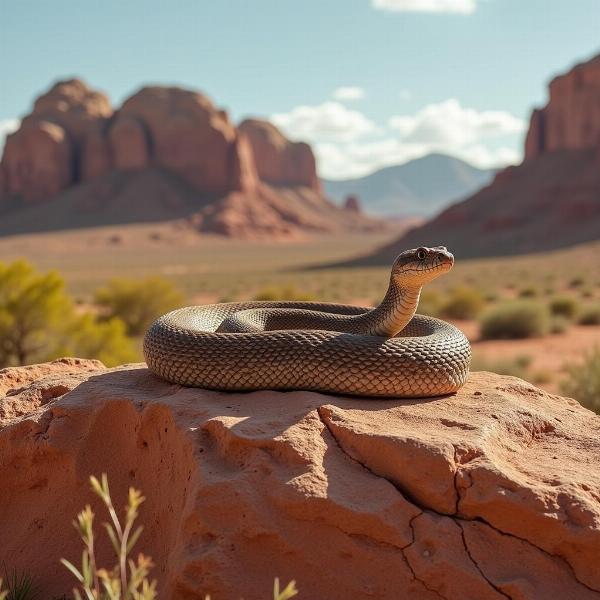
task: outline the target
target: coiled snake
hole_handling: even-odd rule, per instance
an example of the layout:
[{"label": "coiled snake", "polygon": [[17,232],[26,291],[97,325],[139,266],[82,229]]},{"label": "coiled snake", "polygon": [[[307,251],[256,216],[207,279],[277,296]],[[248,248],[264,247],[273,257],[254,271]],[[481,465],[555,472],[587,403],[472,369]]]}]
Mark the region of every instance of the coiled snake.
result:
[{"label": "coiled snake", "polygon": [[401,253],[393,264],[388,290],[382,302],[374,309],[337,304],[306,302],[260,302],[226,303],[180,308],[159,318],[145,334],[144,355],[150,371],[170,382],[216,390],[245,391],[262,389],[305,390],[377,397],[423,397],[443,395],[457,391],[467,379],[471,353],[468,340],[455,326],[438,319],[415,314],[422,286],[452,268],[454,258],[444,247],[422,248]]}]

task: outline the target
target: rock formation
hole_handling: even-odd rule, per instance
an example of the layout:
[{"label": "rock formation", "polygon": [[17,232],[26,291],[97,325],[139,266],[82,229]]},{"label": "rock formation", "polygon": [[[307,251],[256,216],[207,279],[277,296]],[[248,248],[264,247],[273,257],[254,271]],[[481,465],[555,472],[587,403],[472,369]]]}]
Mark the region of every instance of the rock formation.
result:
[{"label": "rock formation", "polygon": [[565,75],[555,78],[550,85],[550,100],[546,107],[533,112],[525,144],[525,160],[521,165],[509,168],[497,174],[493,183],[464,201],[454,204],[427,223],[410,231],[391,244],[358,261],[362,264],[386,264],[401,250],[419,245],[446,245],[460,257],[493,256],[550,250],[600,238],[600,55],[577,66]]},{"label": "rock formation", "polygon": [[[436,399],[384,401],[341,398],[308,392],[229,394],[184,388],[156,379],[141,365],[105,370],[99,362],[64,359],[53,363],[0,371],[0,475],[5,492],[0,497],[0,563],[33,575],[47,598],[70,592],[75,580],[58,561],[63,556],[77,562],[81,555],[81,539],[69,525],[77,512],[90,501],[102,521],[103,515],[87,484],[89,475],[107,472],[116,505],[123,506],[128,486],[140,488],[146,497],[139,517],[145,528],[136,548],[153,556],[161,599],[203,598],[259,600],[268,596],[274,577],[297,580],[301,598],[448,600],[591,600],[600,598],[600,575],[596,566],[600,545],[600,419],[572,400],[550,395],[518,379],[476,372],[457,395]],[[98,543],[102,565],[112,559],[106,539]]]},{"label": "rock formation", "polygon": [[[313,151],[306,143],[288,141],[276,127],[265,121],[246,119],[238,129],[204,94],[174,87],[145,87],[126,100],[118,110],[113,111],[106,96],[89,88],[80,79],[59,82],[36,101],[31,114],[25,117],[19,130],[8,137],[0,166],[0,208],[6,213],[1,220],[2,234],[35,231],[59,220],[59,228],[70,228],[88,220],[87,226],[109,224],[120,213],[123,223],[136,221],[130,210],[131,197],[118,211],[105,207],[108,202],[113,204],[123,188],[138,184],[143,178],[139,174],[153,172],[145,179],[156,179],[163,172],[161,189],[168,187],[162,218],[155,210],[151,219],[168,220],[191,214],[197,230],[247,237],[269,237],[275,233],[298,236],[304,221],[315,231],[358,229],[367,230],[375,228],[375,221],[364,216],[349,218],[344,211],[328,203],[321,192]],[[49,217],[21,211],[30,204],[52,206]],[[137,207],[147,197],[157,197],[156,189],[140,189],[134,203]],[[186,208],[170,213],[168,198],[186,196],[177,206]],[[293,208],[280,200],[294,195]],[[281,197],[272,202],[274,193]]]},{"label": "rock formation", "polygon": [[248,119],[241,123],[239,128],[242,133],[247,136],[251,144],[258,174],[261,180],[276,186],[305,186],[319,192],[321,188],[316,172],[315,157],[309,145],[302,142],[291,142],[272,124],[264,120]]},{"label": "rock formation", "polygon": [[343,205],[346,210],[357,213],[361,213],[362,211],[361,205],[358,196],[350,194],[346,196],[345,200]]},{"label": "rock formation", "polygon": [[545,108],[533,110],[525,145],[525,161],[532,160],[546,153],[561,150],[578,150],[599,148],[600,144],[600,54],[589,61],[576,66],[567,73],[554,78],[549,85],[549,100]]}]

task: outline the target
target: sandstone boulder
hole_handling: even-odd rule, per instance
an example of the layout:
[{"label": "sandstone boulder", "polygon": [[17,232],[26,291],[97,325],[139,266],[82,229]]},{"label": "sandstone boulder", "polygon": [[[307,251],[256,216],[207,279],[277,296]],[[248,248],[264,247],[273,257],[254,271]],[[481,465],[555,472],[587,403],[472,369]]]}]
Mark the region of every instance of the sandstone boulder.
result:
[{"label": "sandstone boulder", "polygon": [[[128,485],[142,489],[147,499],[139,517],[146,527],[137,547],[154,557],[161,598],[266,599],[274,577],[297,580],[301,598],[448,600],[590,600],[600,598],[600,575],[596,567],[600,546],[600,419],[571,400],[546,393],[518,379],[474,372],[465,387],[455,396],[414,401],[353,399],[306,392],[231,394],[184,388],[156,379],[141,364],[106,370],[96,363],[69,361],[0,371],[2,427],[0,431],[0,474],[4,491],[0,496],[0,561],[35,576],[47,598],[69,592],[74,580],[58,562],[61,555],[77,562],[82,544],[68,523],[86,502],[95,502],[87,486],[88,475],[107,472],[117,506],[123,506]],[[100,543],[100,561],[108,565],[109,547]]]},{"label": "sandstone boulder", "polygon": [[302,142],[291,142],[270,122],[257,119],[247,119],[240,124],[239,128],[240,132],[248,137],[254,154],[254,158],[258,174],[260,179],[272,185],[289,186],[305,186],[320,192],[320,181],[317,175],[315,157],[309,145]]}]

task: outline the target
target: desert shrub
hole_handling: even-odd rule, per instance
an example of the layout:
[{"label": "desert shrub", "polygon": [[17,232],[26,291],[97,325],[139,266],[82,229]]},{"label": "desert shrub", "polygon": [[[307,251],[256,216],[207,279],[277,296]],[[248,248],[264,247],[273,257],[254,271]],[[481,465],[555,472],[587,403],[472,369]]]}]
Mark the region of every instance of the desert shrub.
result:
[{"label": "desert shrub", "polygon": [[564,316],[559,315],[555,316],[552,316],[550,320],[549,331],[552,334],[560,334],[566,331],[570,324],[570,320]]},{"label": "desert shrub", "polygon": [[525,379],[532,360],[531,356],[527,355],[519,355],[514,358],[495,361],[490,361],[475,357],[471,364],[471,371],[488,371],[503,375],[509,375]]},{"label": "desert shrub", "polygon": [[106,320],[118,317],[125,323],[128,334],[134,336],[142,334],[157,317],[183,304],[184,298],[171,282],[160,277],[149,277],[139,280],[113,279],[103,288],[96,291],[94,299],[101,311],[101,317]]},{"label": "desert shrub", "polygon": [[109,325],[101,324],[91,315],[78,315],[70,298],[65,291],[63,279],[55,272],[41,274],[25,261],[17,261],[7,265],[0,263],[0,367],[49,360],[69,354],[92,358],[102,357],[110,364],[115,364],[125,358],[132,359],[134,355],[131,343],[125,336],[122,326],[115,322]]},{"label": "desert shrub", "polygon": [[574,277],[569,280],[568,284],[570,288],[576,288],[581,286],[585,284],[586,280],[584,276],[579,275]]},{"label": "desert shrub", "polygon": [[582,298],[592,298],[594,295],[594,291],[590,288],[586,288],[581,290],[580,294]]},{"label": "desert shrub", "polygon": [[524,298],[530,298],[538,296],[538,290],[534,287],[529,286],[524,288],[519,291],[519,297]]},{"label": "desert shrub", "polygon": [[292,285],[283,285],[281,286],[272,286],[266,287],[256,293],[253,299],[261,301],[311,301],[315,300],[314,295],[300,290]]},{"label": "desert shrub", "polygon": [[480,322],[480,332],[483,339],[516,339],[540,336],[546,334],[549,328],[549,315],[547,307],[543,304],[532,300],[516,300],[503,303],[491,308],[482,315]]},{"label": "desert shrub", "polygon": [[579,401],[582,405],[599,414],[600,414],[600,347],[596,347],[586,355],[581,363],[568,366],[567,369],[568,377],[561,385],[561,390],[565,395],[570,396]]},{"label": "desert shrub", "polygon": [[564,317],[571,319],[575,316],[578,310],[578,303],[574,298],[567,296],[561,296],[554,298],[550,301],[549,306],[551,314]]},{"label": "desert shrub", "polygon": [[484,297],[477,289],[466,287],[459,287],[453,289],[448,296],[443,302],[440,308],[440,312],[444,317],[459,319],[471,319],[476,317],[481,311],[486,303]]},{"label": "desert shrub", "polygon": [[600,307],[593,306],[583,310],[580,315],[577,322],[581,325],[600,325]]},{"label": "desert shrub", "polygon": [[[440,294],[434,290],[424,290],[420,296],[417,312],[420,314],[432,316],[438,316],[440,313],[440,309],[442,301]],[[373,304],[377,304],[380,300]]]}]

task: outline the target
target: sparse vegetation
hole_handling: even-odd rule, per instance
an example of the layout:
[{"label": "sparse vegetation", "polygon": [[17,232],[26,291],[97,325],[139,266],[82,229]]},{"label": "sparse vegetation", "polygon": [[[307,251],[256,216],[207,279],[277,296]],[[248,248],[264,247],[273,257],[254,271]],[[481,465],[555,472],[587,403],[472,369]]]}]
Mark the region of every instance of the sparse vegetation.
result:
[{"label": "sparse vegetation", "polygon": [[445,317],[457,319],[470,319],[474,318],[481,312],[485,305],[485,298],[478,290],[468,287],[457,287],[452,290],[448,296],[443,302],[440,308],[440,314]]},{"label": "sparse vegetation", "polygon": [[312,301],[316,299],[314,295],[304,292],[292,285],[286,285],[284,286],[272,286],[262,289],[254,296],[253,300],[266,301]]},{"label": "sparse vegetation", "polygon": [[569,319],[573,319],[577,313],[578,309],[578,304],[576,300],[569,296],[559,296],[551,300],[549,304],[550,311],[552,315],[561,316]]},{"label": "sparse vegetation", "polygon": [[594,306],[583,310],[582,311],[578,319],[578,323],[581,325],[591,326],[596,325],[600,325],[600,307]]},{"label": "sparse vegetation", "polygon": [[161,277],[148,277],[140,280],[114,279],[95,293],[95,302],[100,308],[102,318],[107,319],[119,318],[125,323],[128,334],[134,336],[141,335],[157,317],[183,304],[184,298],[171,282]]},{"label": "sparse vegetation", "polygon": [[567,367],[568,378],[561,385],[561,390],[565,395],[570,396],[578,400],[582,405],[599,414],[600,414],[600,345],[586,355],[581,363],[573,364]]},{"label": "sparse vegetation", "polygon": [[7,590],[3,591],[3,579],[0,577],[0,600],[35,600],[38,596],[33,580],[30,574],[26,572],[19,572],[15,569],[9,572],[4,565],[4,571]]},{"label": "sparse vegetation", "polygon": [[565,332],[568,328],[570,324],[570,320],[564,316],[559,315],[551,317],[550,321],[549,332],[552,334],[560,334]]},{"label": "sparse vegetation", "polygon": [[52,359],[66,355],[77,355],[84,358],[102,357],[110,366],[135,357],[131,343],[124,334],[123,323],[116,320],[108,324],[101,324],[90,314],[79,315],[65,290],[62,278],[54,271],[44,274],[39,273],[26,261],[16,261],[7,265],[0,262],[0,367],[25,364]]},{"label": "sparse vegetation", "polygon": [[483,339],[516,339],[540,336],[548,333],[550,322],[548,309],[544,304],[531,300],[515,300],[505,302],[489,309],[482,316],[480,323],[480,331]]}]

